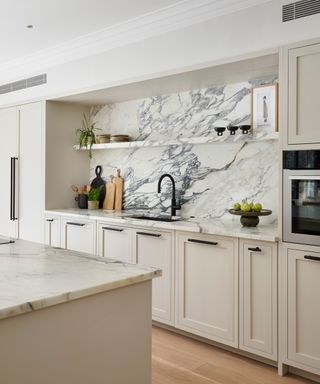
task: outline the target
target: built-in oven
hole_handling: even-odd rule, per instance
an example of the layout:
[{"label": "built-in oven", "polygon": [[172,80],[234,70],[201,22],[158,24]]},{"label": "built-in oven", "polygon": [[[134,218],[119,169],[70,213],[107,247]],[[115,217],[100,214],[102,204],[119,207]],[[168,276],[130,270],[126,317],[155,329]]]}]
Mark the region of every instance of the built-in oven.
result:
[{"label": "built-in oven", "polygon": [[308,151],[285,151],[283,158],[283,240],[286,242],[316,245],[320,245],[320,151],[312,150]]}]

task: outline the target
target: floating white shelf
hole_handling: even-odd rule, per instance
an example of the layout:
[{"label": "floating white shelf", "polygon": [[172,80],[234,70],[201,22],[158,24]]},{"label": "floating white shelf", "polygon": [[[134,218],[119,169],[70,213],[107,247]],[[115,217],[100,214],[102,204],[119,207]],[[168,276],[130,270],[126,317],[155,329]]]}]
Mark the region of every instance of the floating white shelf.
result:
[{"label": "floating white shelf", "polygon": [[[255,134],[250,134],[244,135],[239,133],[235,135],[230,135],[229,132],[221,136],[196,137],[192,138],[184,138],[168,140],[155,140],[135,141],[116,143],[95,144],[92,146],[92,150],[115,149],[150,147],[173,146],[185,145],[190,144],[195,145],[215,143],[225,143],[248,142],[255,142],[271,140],[278,140],[279,136],[279,132],[274,132],[266,134],[261,133]],[[73,147],[76,150],[89,150],[89,148],[84,147],[80,148],[78,144]]]}]

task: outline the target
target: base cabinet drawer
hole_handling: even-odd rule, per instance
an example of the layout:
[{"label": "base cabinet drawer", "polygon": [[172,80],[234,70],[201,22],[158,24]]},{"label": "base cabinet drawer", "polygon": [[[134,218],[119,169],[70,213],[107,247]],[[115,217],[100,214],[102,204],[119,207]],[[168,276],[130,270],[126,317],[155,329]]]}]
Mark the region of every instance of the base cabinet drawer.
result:
[{"label": "base cabinet drawer", "polygon": [[285,249],[286,257],[286,274],[287,278],[285,282],[287,289],[285,293],[287,304],[287,312],[284,317],[287,321],[283,326],[284,330],[287,326],[286,357],[290,364],[319,375],[320,373],[320,267],[320,252],[315,252],[316,246],[309,249],[298,249],[301,247],[291,247]]},{"label": "base cabinet drawer", "polygon": [[224,237],[187,234],[177,234],[176,287],[176,327],[191,333],[234,347],[238,347],[238,240]]},{"label": "base cabinet drawer", "polygon": [[172,325],[174,324],[174,313],[173,309],[174,301],[173,278],[174,258],[172,233],[163,231],[141,229],[143,230],[134,230],[135,235],[134,244],[134,250],[137,263],[142,265],[159,268],[162,270],[162,276],[152,280],[152,316],[153,320]]},{"label": "base cabinet drawer", "polygon": [[273,360],[277,361],[277,244],[258,241],[244,240],[240,240],[239,288],[239,348],[245,351]]},{"label": "base cabinet drawer", "polygon": [[45,217],[44,229],[45,227],[45,238],[44,240],[45,244],[54,247],[61,247],[61,221],[59,216],[47,215]]},{"label": "base cabinet drawer", "polygon": [[96,254],[96,222],[93,220],[86,220],[71,218],[62,218],[61,229],[62,247],[70,250],[92,254]]},{"label": "base cabinet drawer", "polygon": [[131,263],[135,263],[133,252],[133,236],[132,229],[123,226],[115,225],[107,223],[98,222],[97,226],[98,236],[98,255],[104,257],[118,260],[124,262]]}]

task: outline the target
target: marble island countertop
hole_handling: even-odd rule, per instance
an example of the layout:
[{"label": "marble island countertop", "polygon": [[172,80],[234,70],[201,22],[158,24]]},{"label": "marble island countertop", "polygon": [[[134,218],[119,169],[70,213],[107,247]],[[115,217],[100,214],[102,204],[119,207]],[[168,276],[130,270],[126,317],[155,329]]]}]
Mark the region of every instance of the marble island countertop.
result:
[{"label": "marble island countertop", "polygon": [[137,213],[142,213],[137,211],[117,211],[95,210],[91,210],[72,208],[71,209],[49,210],[45,211],[46,214],[55,214],[69,217],[93,219],[118,224],[134,226],[141,226],[157,228],[192,232],[243,238],[255,240],[270,241],[274,242],[279,240],[278,232],[278,228],[276,224],[263,224],[263,218],[258,226],[253,228],[246,227],[242,227],[239,217],[233,217],[228,220],[193,218],[183,218],[182,220],[173,222],[165,222],[132,218],[131,216]]},{"label": "marble island countertop", "polygon": [[29,242],[18,240],[14,243],[0,245],[0,319],[11,317],[61,303],[145,281],[161,275],[161,271],[156,269],[123,263],[108,259],[90,256],[67,250],[51,248],[47,246]]}]

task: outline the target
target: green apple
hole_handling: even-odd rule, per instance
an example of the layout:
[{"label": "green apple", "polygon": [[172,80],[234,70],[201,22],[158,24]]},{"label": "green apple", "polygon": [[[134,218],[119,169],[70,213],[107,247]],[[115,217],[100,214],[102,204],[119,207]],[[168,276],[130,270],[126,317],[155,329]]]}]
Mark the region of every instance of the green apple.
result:
[{"label": "green apple", "polygon": [[253,206],[253,211],[256,212],[260,212],[262,209],[262,204],[258,203],[255,203]]},{"label": "green apple", "polygon": [[241,206],[241,211],[245,212],[249,212],[251,211],[251,207],[250,204],[247,203],[243,203]]},{"label": "green apple", "polygon": [[239,211],[241,208],[241,204],[239,202],[235,202],[237,203],[234,203],[233,208],[235,211]]}]

